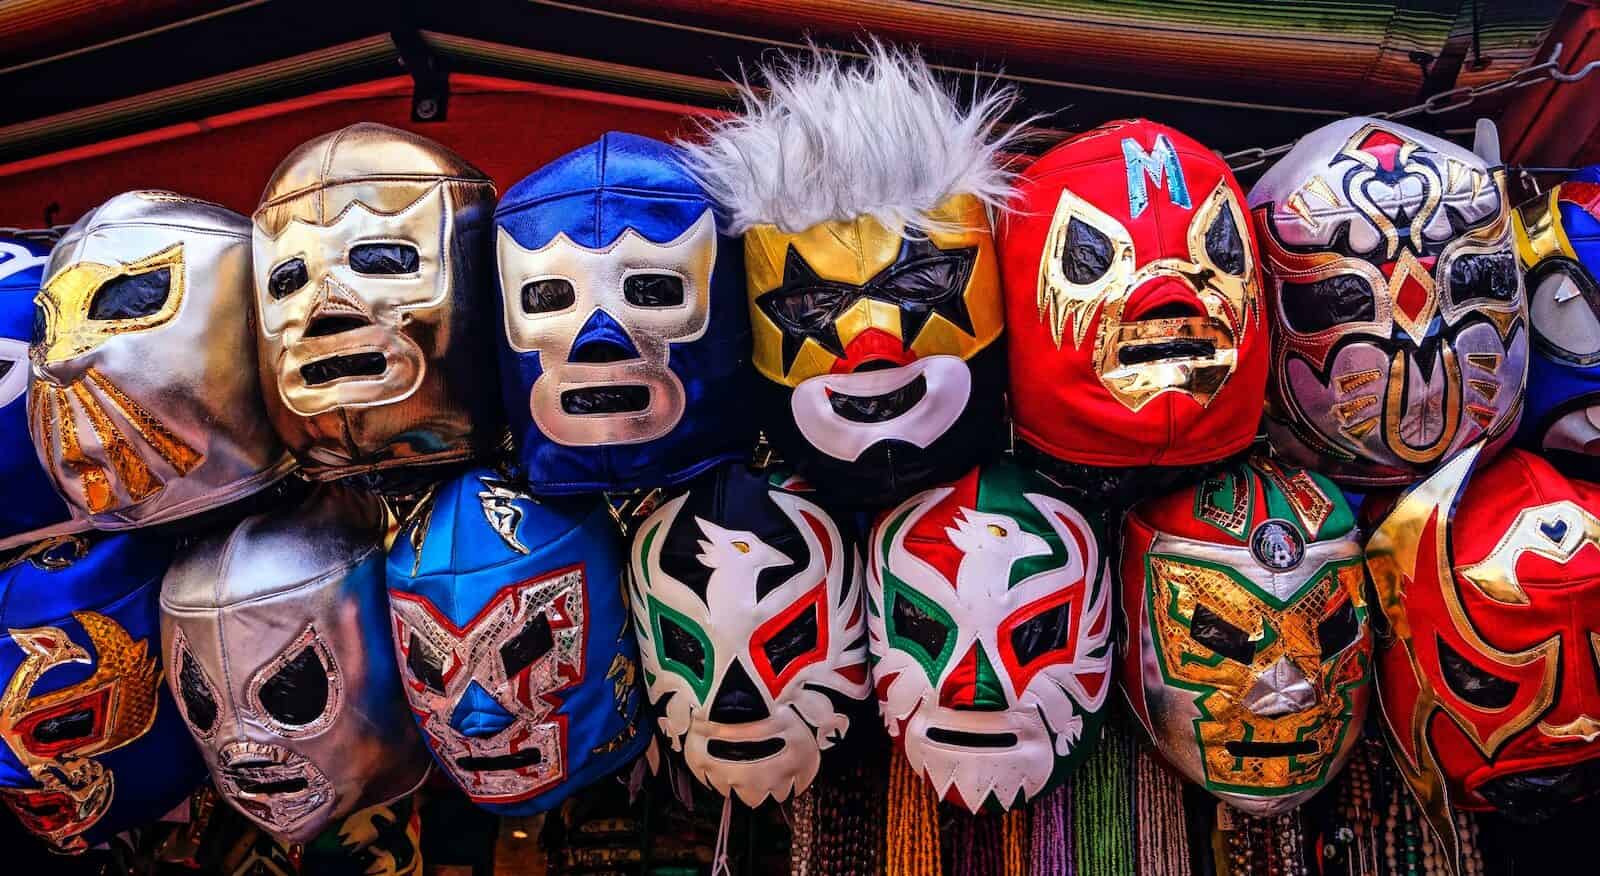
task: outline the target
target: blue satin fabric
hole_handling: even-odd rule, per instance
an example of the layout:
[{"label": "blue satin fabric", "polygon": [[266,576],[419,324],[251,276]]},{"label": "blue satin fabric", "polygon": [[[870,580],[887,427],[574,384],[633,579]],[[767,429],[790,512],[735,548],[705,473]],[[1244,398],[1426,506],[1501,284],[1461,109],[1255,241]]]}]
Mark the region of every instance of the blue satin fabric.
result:
[{"label": "blue satin fabric", "polygon": [[[538,493],[570,493],[679,484],[716,464],[748,453],[755,431],[748,408],[747,368],[751,345],[740,240],[719,235],[710,293],[709,322],[703,336],[692,342],[671,344],[668,365],[685,387],[684,415],[670,433],[643,443],[564,447],[540,432],[529,413],[531,387],[544,371],[538,352],[517,353],[502,335],[500,348],[503,395],[514,441],[531,486]],[[525,249],[540,248],[562,233],[578,245],[594,250],[611,244],[630,228],[654,244],[664,244],[681,236],[714,204],[682,166],[674,149],[665,143],[632,134],[613,132],[541,168],[506,191],[495,214],[496,225]],[[597,309],[577,336],[573,349],[599,340],[637,351],[624,319]],[[501,289],[503,296],[520,296],[519,289]]]},{"label": "blue satin fabric", "polygon": [[[82,742],[66,753],[95,760],[111,774],[112,797],[106,813],[78,835],[90,847],[130,828],[155,821],[181,803],[206,777],[206,768],[174,702],[160,666],[162,661],[158,599],[163,576],[173,556],[173,541],[141,534],[108,536],[73,536],[45,556],[71,560],[73,542],[91,544],[85,554],[61,568],[49,568],[43,561],[23,560],[0,572],[0,684],[5,686],[0,708],[9,715],[24,702],[79,685],[95,675],[104,659],[75,613],[93,612],[106,617],[132,641],[132,653],[154,662],[155,713],[149,728],[122,746],[95,755]],[[18,630],[54,628],[89,656],[89,663],[71,662],[56,656],[28,690],[10,687],[27,655],[16,639]],[[0,788],[41,788],[19,755],[23,745],[19,731],[8,732],[0,749]],[[145,694],[124,675],[117,679],[117,698],[126,724],[132,700]]]},{"label": "blue satin fabric", "polygon": [[[387,572],[392,605],[404,595],[420,596],[453,625],[468,630],[505,587],[581,565],[586,582],[583,676],[566,689],[541,695],[558,706],[544,721],[566,721],[565,778],[557,785],[511,805],[475,801],[488,810],[503,815],[531,815],[551,809],[582,788],[626,767],[644,748],[651,734],[637,725],[643,695],[637,675],[637,647],[622,596],[622,544],[608,505],[598,497],[505,497],[496,507],[514,509],[501,515],[527,554],[514,548],[491,522],[482,495],[510,482],[490,469],[476,469],[437,487],[417,558],[409,530],[402,530],[389,554]],[[477,681],[471,665],[459,668],[475,678],[451,707],[450,730],[466,736],[485,737],[497,734],[518,719]],[[438,745],[419,716],[425,737],[438,758]],[[405,683],[415,684],[405,668],[401,668]]]},{"label": "blue satin fabric", "polygon": [[[29,364],[25,354],[19,359],[4,351],[0,358],[11,361],[10,370],[0,378],[0,387],[23,390],[14,396],[8,391],[0,392],[0,501],[0,546],[22,544],[42,536],[70,522],[68,508],[55,491],[42,466],[30,438],[27,422],[26,391]],[[31,339],[35,296],[39,290],[50,247],[35,241],[0,235],[0,338],[26,343]]]}]

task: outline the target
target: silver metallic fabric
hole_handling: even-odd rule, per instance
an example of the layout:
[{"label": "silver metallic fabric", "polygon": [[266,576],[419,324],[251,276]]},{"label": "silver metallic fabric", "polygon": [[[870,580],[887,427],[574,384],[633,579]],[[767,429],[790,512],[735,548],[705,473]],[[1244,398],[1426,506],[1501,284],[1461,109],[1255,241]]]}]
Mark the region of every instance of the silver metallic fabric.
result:
[{"label": "silver metallic fabric", "polygon": [[179,557],[165,577],[161,602],[163,651],[169,684],[222,795],[265,830],[291,841],[305,842],[349,813],[408,794],[422,784],[431,760],[406,704],[389,639],[384,564],[385,511],[376,497],[336,485],[323,485],[299,507],[245,519],[233,531],[203,540]]},{"label": "silver metallic fabric", "polygon": [[45,468],[75,516],[108,531],[150,525],[198,514],[243,498],[271,484],[292,469],[292,461],[269,423],[254,369],[256,342],[248,311],[251,293],[249,221],[220,206],[166,192],[138,191],[115,196],[70,227],[52,253],[36,306],[36,337],[30,348],[32,379],[28,400],[28,427]]},{"label": "silver metallic fabric", "polygon": [[498,393],[483,305],[493,281],[489,236],[495,193],[489,178],[455,154],[423,136],[364,122],[308,141],[286,157],[270,180],[254,217],[254,275],[261,330],[260,371],[273,423],[312,477],[323,479],[400,466],[460,460],[471,456],[496,408]]}]

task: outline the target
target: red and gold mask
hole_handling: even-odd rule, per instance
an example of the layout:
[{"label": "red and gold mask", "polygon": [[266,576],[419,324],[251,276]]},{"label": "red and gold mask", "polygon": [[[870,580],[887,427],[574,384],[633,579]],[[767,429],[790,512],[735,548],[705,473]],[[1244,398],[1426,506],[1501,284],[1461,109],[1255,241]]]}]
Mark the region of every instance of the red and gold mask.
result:
[{"label": "red and gold mask", "polygon": [[1451,461],[1400,499],[1368,540],[1366,560],[1394,638],[1377,659],[1383,710],[1403,772],[1438,824],[1446,824],[1448,809],[1494,810],[1519,819],[1537,819],[1600,789],[1600,529],[1600,486],[1566,479],[1541,458],[1516,449],[1473,472],[1482,453],[1481,443]]},{"label": "red and gold mask", "polygon": [[1051,149],[1020,175],[1012,213],[1001,229],[1002,272],[1010,346],[1012,410],[1019,436],[1057,459],[1092,465],[1176,465],[1215,460],[1243,448],[1254,436],[1266,378],[1266,337],[1260,309],[1260,281],[1255,248],[1242,193],[1225,163],[1208,149],[1176,131],[1145,120],[1114,122]]}]

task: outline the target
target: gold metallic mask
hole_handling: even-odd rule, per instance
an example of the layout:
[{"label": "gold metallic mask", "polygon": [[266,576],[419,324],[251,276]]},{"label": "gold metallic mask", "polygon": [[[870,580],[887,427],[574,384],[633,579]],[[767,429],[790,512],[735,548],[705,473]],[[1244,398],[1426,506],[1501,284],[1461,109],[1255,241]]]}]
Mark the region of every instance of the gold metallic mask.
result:
[{"label": "gold metallic mask", "polygon": [[[481,172],[437,143],[401,130],[364,122],[308,141],[286,157],[269,182],[254,218],[254,279],[261,337],[261,378],[273,424],[313,478],[328,479],[395,466],[453,461],[471,456],[478,442],[478,423],[499,391],[485,375],[490,359],[481,331],[481,301],[491,280],[488,231],[494,199],[493,185]],[[359,247],[395,247],[411,258],[373,269],[351,258]]]},{"label": "gold metallic mask", "polygon": [[[850,219],[824,222],[797,233],[787,233],[772,225],[755,226],[744,234],[746,268],[754,341],[753,364],[768,379],[791,388],[812,377],[832,372],[841,357],[808,337],[787,371],[783,368],[783,329],[754,304],[757,298],[782,286],[787,253],[791,246],[821,280],[862,287],[896,263],[908,232],[903,228],[890,229],[868,215]],[[976,255],[965,289],[959,291],[974,331],[970,334],[939,313],[932,314],[913,338],[904,338],[900,306],[890,301],[863,296],[835,319],[833,326],[844,348],[864,332],[876,328],[901,341],[916,358],[944,354],[969,359],[999,337],[1003,327],[1003,308],[992,228],[986,207],[975,195],[953,195],[930,213],[930,228],[920,232],[940,250],[975,248]]]},{"label": "gold metallic mask", "polygon": [[[1248,322],[1259,319],[1259,278],[1244,212],[1224,178],[1194,212],[1186,233],[1188,258],[1169,257],[1152,260],[1137,268],[1133,237],[1119,221],[1063,187],[1047,236],[1037,283],[1038,316],[1048,324],[1057,347],[1069,338],[1074,347],[1082,347],[1097,310],[1101,315],[1094,341],[1093,360],[1103,386],[1124,406],[1135,412],[1161,393],[1178,390],[1206,406],[1236,370],[1238,345]],[[1159,277],[1172,278],[1193,289],[1207,311],[1205,316],[1123,322],[1123,308],[1134,291]],[[1084,285],[1071,282],[1062,268],[1070,223],[1075,219],[1101,233],[1112,243],[1110,266],[1102,275]],[[1122,365],[1117,354],[1121,349],[1168,342],[1176,338],[1200,338],[1215,344],[1212,356]],[[1206,246],[1206,233],[1223,210],[1229,211],[1243,243],[1244,269],[1237,276],[1213,263]]]},{"label": "gold metallic mask", "polygon": [[[143,735],[155,720],[161,668],[144,641],[134,642],[123,628],[105,615],[87,611],[73,613],[93,644],[94,659],[57,627],[11,629],[6,634],[26,654],[0,698],[0,734],[41,789],[8,789],[0,793],[15,810],[25,811],[29,797],[46,796],[69,801],[74,811],[65,823],[45,831],[43,837],[63,851],[80,851],[85,847],[81,834],[101,818],[110,807],[115,789],[114,775],[93,757],[121,748]],[[94,700],[100,719],[94,733],[48,754],[36,752],[30,745],[33,726],[40,716]],[[95,665],[95,672],[82,682],[39,696],[29,696],[33,687],[50,669],[74,663]]]},{"label": "gold metallic mask", "polygon": [[[1366,684],[1372,640],[1363,634],[1351,645],[1325,659],[1321,653],[1317,626],[1347,599],[1360,618],[1365,616],[1362,568],[1357,558],[1328,562],[1286,602],[1279,602],[1225,565],[1168,554],[1152,554],[1146,559],[1150,594],[1151,633],[1160,656],[1162,674],[1170,685],[1197,693],[1194,729],[1209,789],[1252,795],[1291,793],[1322,782],[1337,759],[1347,735],[1361,732],[1355,704],[1358,689]],[[1193,637],[1191,628],[1200,607],[1248,634],[1253,657],[1249,664],[1223,656]],[[1302,707],[1271,716],[1259,714],[1248,705],[1261,679],[1282,672],[1296,673],[1309,684]],[[1230,744],[1241,742],[1280,744],[1314,743],[1314,753],[1279,757],[1241,757],[1229,752]]]}]

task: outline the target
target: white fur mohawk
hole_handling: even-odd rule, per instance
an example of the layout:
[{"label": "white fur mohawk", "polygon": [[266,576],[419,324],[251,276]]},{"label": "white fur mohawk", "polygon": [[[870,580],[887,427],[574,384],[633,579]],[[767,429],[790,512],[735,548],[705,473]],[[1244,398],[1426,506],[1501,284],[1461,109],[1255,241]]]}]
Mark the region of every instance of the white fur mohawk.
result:
[{"label": "white fur mohawk", "polygon": [[1014,88],[974,88],[971,102],[964,106],[938,81],[920,56],[873,41],[865,45],[865,60],[846,63],[813,47],[809,53],[785,57],[757,69],[767,91],[760,93],[746,79],[737,84],[743,112],[701,126],[702,139],[680,142],[688,169],[728,213],[728,233],[737,235],[756,225],[771,224],[790,234],[825,221],[869,215],[888,226],[942,227],[927,215],[951,195],[968,193],[997,209],[1009,199],[1012,175],[999,157],[1015,141],[1023,125],[997,136],[996,125],[1017,99]]}]

